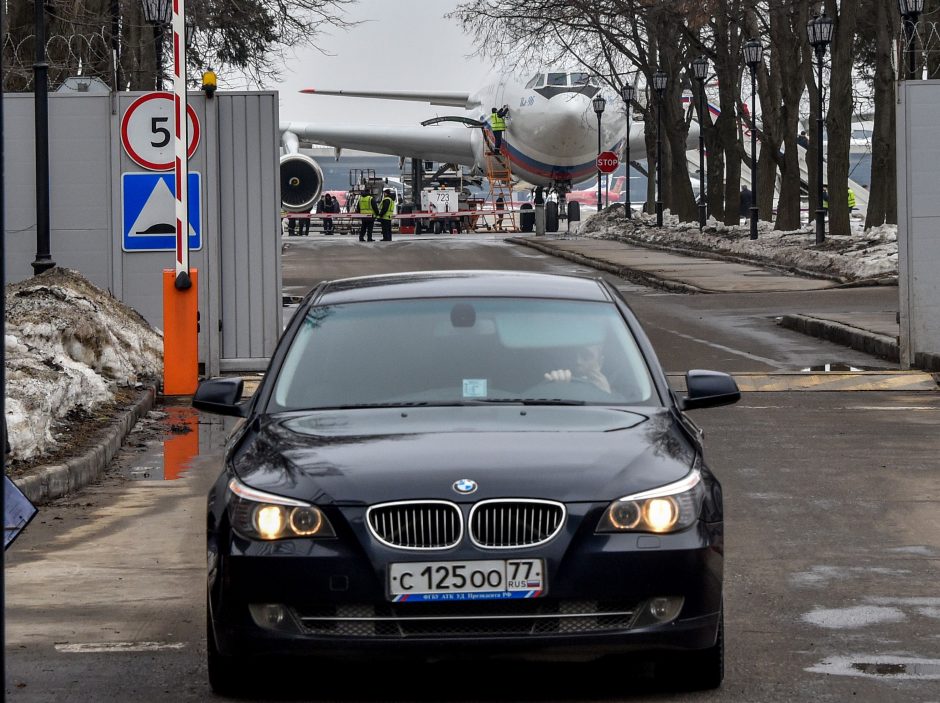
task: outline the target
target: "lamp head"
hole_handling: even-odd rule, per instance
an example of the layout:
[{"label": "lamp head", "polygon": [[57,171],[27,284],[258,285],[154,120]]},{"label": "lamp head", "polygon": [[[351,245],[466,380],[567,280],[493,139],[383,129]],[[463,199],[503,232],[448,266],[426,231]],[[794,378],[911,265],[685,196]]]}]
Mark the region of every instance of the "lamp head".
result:
[{"label": "lamp head", "polygon": [[632,105],[635,98],[636,90],[634,84],[626,84],[622,87],[621,94],[622,98],[628,106]]},{"label": "lamp head", "polygon": [[909,19],[912,21],[916,21],[917,17],[923,12],[924,6],[924,0],[898,0],[900,13],[904,17]]},{"label": "lamp head", "polygon": [[810,45],[815,49],[817,53],[823,53],[831,42],[833,34],[833,20],[824,14],[810,20],[807,25],[807,34]]},{"label": "lamp head", "polygon": [[599,115],[603,113],[606,107],[606,100],[602,95],[598,94],[592,101],[594,111]]},{"label": "lamp head", "polygon": [[692,61],[692,66],[694,75],[697,80],[702,81],[706,79],[709,67],[708,60],[705,56],[700,56]]},{"label": "lamp head", "polygon": [[172,18],[172,4],[171,0],[142,0],[142,7],[145,20],[149,23],[155,25],[165,25],[170,23]]},{"label": "lamp head", "polygon": [[657,70],[653,76],[653,86],[661,98],[663,93],[666,89],[668,84],[668,76],[663,70]]},{"label": "lamp head", "polygon": [[747,66],[753,70],[763,61],[763,45],[758,39],[752,39],[745,43],[743,49],[745,62]]}]

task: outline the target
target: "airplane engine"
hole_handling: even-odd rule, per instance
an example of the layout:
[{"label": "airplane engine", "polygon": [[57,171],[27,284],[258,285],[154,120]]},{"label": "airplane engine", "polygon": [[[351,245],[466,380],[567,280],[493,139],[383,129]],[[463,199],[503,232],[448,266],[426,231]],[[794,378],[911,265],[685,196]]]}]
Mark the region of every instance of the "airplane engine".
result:
[{"label": "airplane engine", "polygon": [[320,196],[324,179],[323,173],[317,162],[308,156],[298,153],[284,154],[280,160],[281,195],[283,209],[290,212],[303,212],[311,210],[316,203]]}]

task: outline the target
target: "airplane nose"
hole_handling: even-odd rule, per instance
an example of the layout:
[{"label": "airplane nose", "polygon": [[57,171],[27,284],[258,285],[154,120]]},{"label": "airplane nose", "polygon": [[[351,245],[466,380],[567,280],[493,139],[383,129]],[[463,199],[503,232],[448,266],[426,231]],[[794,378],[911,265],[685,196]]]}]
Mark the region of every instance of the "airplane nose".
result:
[{"label": "airplane nose", "polygon": [[581,94],[563,94],[554,97],[551,102],[551,115],[552,129],[545,131],[552,144],[546,144],[546,150],[561,157],[574,158],[595,150],[597,146],[597,120],[589,98]]}]

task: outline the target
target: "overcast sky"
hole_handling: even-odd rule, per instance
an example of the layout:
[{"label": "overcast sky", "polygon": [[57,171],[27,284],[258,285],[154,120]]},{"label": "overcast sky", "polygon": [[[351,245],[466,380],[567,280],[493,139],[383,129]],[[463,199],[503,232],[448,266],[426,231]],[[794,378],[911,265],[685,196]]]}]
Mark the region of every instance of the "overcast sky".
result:
[{"label": "overcast sky", "polygon": [[344,32],[337,30],[318,39],[318,45],[326,54],[311,48],[299,48],[287,62],[280,82],[264,86],[280,91],[280,119],[295,121],[372,124],[414,124],[441,112],[453,114],[456,109],[417,103],[304,95],[297,92],[303,88],[393,90],[473,91],[486,82],[490,63],[470,55],[477,49],[456,22],[443,17],[457,6],[459,0],[360,0],[349,12],[348,19],[364,22]]}]

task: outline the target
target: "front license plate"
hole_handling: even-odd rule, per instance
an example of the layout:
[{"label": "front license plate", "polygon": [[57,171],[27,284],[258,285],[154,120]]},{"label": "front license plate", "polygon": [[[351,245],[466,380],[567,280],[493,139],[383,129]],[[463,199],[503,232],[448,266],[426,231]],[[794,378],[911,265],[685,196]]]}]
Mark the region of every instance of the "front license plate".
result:
[{"label": "front license plate", "polygon": [[544,592],[543,561],[538,559],[509,559],[497,560],[439,562],[392,563],[389,568],[389,585],[392,602],[401,602],[515,599],[540,597]]}]

